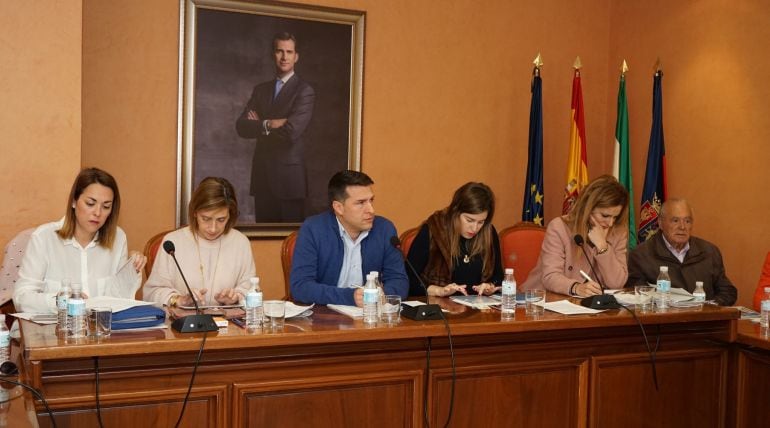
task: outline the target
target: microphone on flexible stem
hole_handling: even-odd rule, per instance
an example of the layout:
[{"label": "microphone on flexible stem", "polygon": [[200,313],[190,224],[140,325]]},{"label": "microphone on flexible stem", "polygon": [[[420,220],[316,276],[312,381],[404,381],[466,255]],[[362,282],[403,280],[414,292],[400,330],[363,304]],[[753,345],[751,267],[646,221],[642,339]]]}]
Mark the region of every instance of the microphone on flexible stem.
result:
[{"label": "microphone on flexible stem", "polygon": [[[401,315],[409,319],[416,320],[439,320],[443,318],[443,316],[440,305],[435,304],[428,304],[417,306],[402,305]],[[428,294],[427,288],[420,276],[407,257],[404,257],[402,252],[401,251],[401,242],[397,236],[393,236],[390,240],[391,245],[401,252],[402,257],[412,273],[414,274],[425,293],[427,300]]]},{"label": "microphone on flexible stem", "polygon": [[582,306],[594,309],[614,309],[621,308],[614,296],[604,294],[605,287],[601,283],[592,263],[590,258],[589,258],[584,246],[584,240],[582,236],[578,234],[576,234],[573,239],[576,244],[580,247],[591,268],[591,271],[596,281],[600,286],[602,293],[601,295],[596,295],[584,298],[580,301]]},{"label": "microphone on flexible stem", "polygon": [[164,251],[170,255],[173,259],[196,308],[196,315],[190,315],[180,318],[175,319],[172,323],[172,328],[181,333],[189,333],[213,331],[218,331],[218,328],[214,320],[212,315],[201,313],[200,308],[175,256],[175,244],[171,241],[165,241],[163,244]]}]

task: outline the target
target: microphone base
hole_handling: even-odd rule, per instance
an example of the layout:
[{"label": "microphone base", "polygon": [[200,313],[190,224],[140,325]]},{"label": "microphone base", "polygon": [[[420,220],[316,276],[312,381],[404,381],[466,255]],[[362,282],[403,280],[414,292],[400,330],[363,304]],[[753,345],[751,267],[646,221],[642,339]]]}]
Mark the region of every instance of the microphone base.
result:
[{"label": "microphone base", "polygon": [[614,296],[610,295],[606,295],[597,295],[581,299],[581,305],[588,308],[600,310],[609,309],[617,309],[621,307]]},{"label": "microphone base", "polygon": [[440,306],[436,304],[428,304],[417,306],[402,305],[401,316],[415,321],[430,320],[439,320],[443,319],[442,311]]},{"label": "microphone base", "polygon": [[201,332],[218,331],[218,327],[215,322],[212,315],[206,314],[198,314],[196,315],[190,315],[174,320],[171,325],[172,329],[181,333],[194,333]]}]

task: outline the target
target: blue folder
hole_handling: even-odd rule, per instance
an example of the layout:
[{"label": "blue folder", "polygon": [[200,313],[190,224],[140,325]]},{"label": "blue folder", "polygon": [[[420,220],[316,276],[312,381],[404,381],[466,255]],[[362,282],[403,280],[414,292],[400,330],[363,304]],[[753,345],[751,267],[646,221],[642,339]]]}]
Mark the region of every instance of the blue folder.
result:
[{"label": "blue folder", "polygon": [[113,313],[112,318],[112,330],[118,330],[151,327],[156,326],[165,322],[166,314],[163,309],[150,305],[141,305]]}]

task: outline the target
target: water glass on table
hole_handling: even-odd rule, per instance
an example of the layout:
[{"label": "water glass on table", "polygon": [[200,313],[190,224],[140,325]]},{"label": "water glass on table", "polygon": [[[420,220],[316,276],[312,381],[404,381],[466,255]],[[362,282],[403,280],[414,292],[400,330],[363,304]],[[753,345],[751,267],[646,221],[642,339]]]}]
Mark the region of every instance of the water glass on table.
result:
[{"label": "water glass on table", "polygon": [[542,305],[545,301],[545,290],[539,289],[534,289],[525,291],[526,315],[529,316],[538,316],[543,315],[545,309]]},{"label": "water glass on table", "polygon": [[653,312],[653,299],[656,288],[657,287],[644,285],[639,285],[634,287],[635,293],[636,303],[635,307],[636,311],[641,312]]},{"label": "water glass on table", "polygon": [[382,300],[381,315],[381,321],[387,324],[396,324],[400,322],[401,298],[399,295],[385,295]]},{"label": "water glass on table", "polygon": [[275,331],[278,330],[282,330],[284,326],[285,314],[285,301],[281,300],[268,300],[263,302],[264,316],[265,318],[264,327]]},{"label": "water glass on table", "polygon": [[112,309],[108,307],[97,307],[89,309],[87,319],[88,335],[93,338],[102,338],[109,337],[111,333]]}]

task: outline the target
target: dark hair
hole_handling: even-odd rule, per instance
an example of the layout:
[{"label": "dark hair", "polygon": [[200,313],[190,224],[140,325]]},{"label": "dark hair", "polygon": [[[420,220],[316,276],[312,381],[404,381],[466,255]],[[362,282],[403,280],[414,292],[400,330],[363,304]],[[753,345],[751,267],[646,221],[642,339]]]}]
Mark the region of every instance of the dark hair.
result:
[{"label": "dark hair", "polygon": [[272,43],[271,50],[275,50],[277,45],[277,41],[286,41],[290,40],[294,42],[294,51],[299,53],[299,46],[296,38],[293,33],[285,32],[280,32],[275,34],[273,38]]},{"label": "dark hair", "polygon": [[623,185],[619,183],[617,179],[610,175],[603,175],[596,178],[592,181],[583,189],[571,210],[564,219],[574,234],[579,234],[588,242],[588,230],[589,218],[592,211],[597,208],[607,208],[621,206],[621,211],[612,228],[625,228],[627,221],[627,214],[629,197],[628,192]]},{"label": "dark hair", "polygon": [[351,170],[344,170],[338,172],[331,177],[328,184],[328,201],[331,206],[334,201],[342,202],[348,198],[347,187],[352,186],[370,186],[374,184],[373,180],[363,172]]},{"label": "dark hair", "polygon": [[188,207],[188,219],[190,230],[196,235],[198,231],[198,226],[195,220],[195,214],[199,211],[228,207],[229,218],[225,226],[224,234],[228,233],[237,221],[239,213],[238,209],[238,205],[233,186],[227,179],[219,177],[205,177],[192,194]]},{"label": "dark hair", "polygon": [[74,206],[85,189],[92,184],[99,184],[111,189],[113,193],[113,199],[110,214],[98,232],[98,244],[104,248],[111,249],[115,239],[120,208],[120,196],[116,180],[109,173],[97,168],[84,168],[77,176],[71,188],[67,203],[67,210],[62,228],[57,231],[58,236],[63,239],[69,239],[74,236],[77,224],[75,210]]},{"label": "dark hair", "polygon": [[487,218],[476,236],[470,240],[470,256],[480,254],[483,261],[482,277],[487,278],[491,277],[494,266],[492,246],[493,242],[490,226],[494,216],[495,200],[494,194],[490,187],[483,183],[477,182],[469,182],[457,189],[454,194],[451,202],[445,211],[445,218],[449,231],[452,266],[450,266],[450,271],[454,271],[454,262],[460,257],[460,236],[459,229],[460,215],[464,213],[471,214],[479,214],[487,211]]}]

